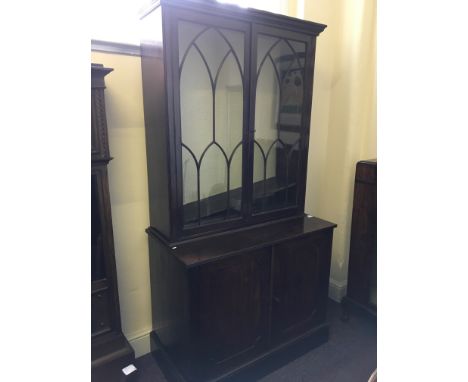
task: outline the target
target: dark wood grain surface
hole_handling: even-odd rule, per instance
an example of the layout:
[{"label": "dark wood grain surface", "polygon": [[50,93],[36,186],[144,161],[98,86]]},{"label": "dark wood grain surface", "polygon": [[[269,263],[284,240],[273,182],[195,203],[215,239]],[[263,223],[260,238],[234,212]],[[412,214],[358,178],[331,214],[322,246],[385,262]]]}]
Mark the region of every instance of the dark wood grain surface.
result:
[{"label": "dark wood grain surface", "polygon": [[[191,241],[173,246],[171,252],[172,254],[188,267],[191,267],[232,255],[238,252],[262,247],[287,240],[299,237],[316,232],[336,227],[336,224],[314,217],[305,216],[289,219],[262,225],[248,229],[240,230]],[[147,232],[155,237],[158,237],[154,230],[148,228]]]},{"label": "dark wood grain surface", "polygon": [[154,235],[149,235],[154,337],[158,348],[163,348],[172,374],[181,374],[183,379],[189,381],[208,381],[231,377],[258,362],[299,341],[315,346],[327,340],[328,327],[325,321],[331,255],[332,235],[335,224],[316,218],[304,216],[201,239],[186,242],[179,247],[172,247]]},{"label": "dark wood grain surface", "polygon": [[325,320],[327,293],[330,268],[331,239],[332,230],[319,232],[314,235],[281,243],[273,247],[273,283],[272,292],[271,335],[274,341],[283,341],[314,327]]},{"label": "dark wood grain surface", "polygon": [[373,160],[357,162],[356,169],[350,245],[347,294],[345,302],[351,302],[357,304],[371,312],[376,313],[376,305],[370,301],[371,288],[376,288],[377,242],[377,162]]},{"label": "dark wood grain surface", "polygon": [[271,248],[263,248],[225,259],[221,261],[212,262],[190,270],[191,288],[193,300],[191,305],[192,327],[192,345],[194,349],[197,374],[201,376],[207,374],[214,376],[245,362],[263,351],[268,340],[268,327],[270,283]]}]

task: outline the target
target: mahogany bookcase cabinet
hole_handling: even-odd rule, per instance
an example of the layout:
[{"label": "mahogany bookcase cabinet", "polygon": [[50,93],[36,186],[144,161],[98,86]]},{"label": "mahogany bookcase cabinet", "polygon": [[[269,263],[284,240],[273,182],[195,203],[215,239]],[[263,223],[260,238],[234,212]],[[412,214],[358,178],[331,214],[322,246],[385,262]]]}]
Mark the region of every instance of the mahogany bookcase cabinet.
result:
[{"label": "mahogany bookcase cabinet", "polygon": [[283,350],[306,344],[309,348],[328,340],[328,327],[325,321],[332,239],[334,224],[304,214],[304,205],[316,37],[327,26],[271,13],[208,1],[192,0],[160,0],[142,14],[141,54],[150,206],[149,248],[153,321],[152,349],[159,349],[171,378],[190,381],[232,379],[258,368],[252,367],[276,356]]}]

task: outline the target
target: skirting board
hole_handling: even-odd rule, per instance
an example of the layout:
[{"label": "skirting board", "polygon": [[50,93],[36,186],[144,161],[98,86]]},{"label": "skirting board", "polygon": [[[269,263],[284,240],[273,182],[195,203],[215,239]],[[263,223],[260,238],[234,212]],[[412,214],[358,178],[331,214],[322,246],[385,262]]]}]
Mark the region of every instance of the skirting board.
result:
[{"label": "skirting board", "polygon": [[98,40],[91,40],[91,51],[95,51],[102,52],[119,54],[135,56],[141,56],[140,46],[138,45],[121,43],[113,42]]},{"label": "skirting board", "polygon": [[135,352],[135,358],[138,358],[146,354],[150,353],[150,332],[144,334],[128,340]]},{"label": "skirting board", "polygon": [[341,303],[341,301],[346,294],[347,284],[347,280],[343,281],[344,282],[339,282],[333,279],[329,279],[329,292],[328,294],[330,299],[334,300],[336,302]]}]

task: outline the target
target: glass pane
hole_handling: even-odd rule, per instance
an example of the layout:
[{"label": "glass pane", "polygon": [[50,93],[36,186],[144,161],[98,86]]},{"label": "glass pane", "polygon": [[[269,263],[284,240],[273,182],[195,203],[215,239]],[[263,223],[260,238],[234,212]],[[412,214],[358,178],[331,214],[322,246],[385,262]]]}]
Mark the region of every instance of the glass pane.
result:
[{"label": "glass pane", "polygon": [[213,144],[206,152],[201,161],[200,170],[200,195],[201,219],[209,217],[216,218],[225,218],[227,207],[227,166],[225,158],[219,146]]},{"label": "glass pane", "polygon": [[300,153],[304,83],[305,43],[260,34],[258,38],[257,59],[257,75],[254,146],[253,207],[253,213],[294,206],[297,204],[297,187]]},{"label": "glass pane", "polygon": [[179,21],[179,48],[180,92],[183,188],[184,225],[198,225],[209,222],[240,216],[242,201],[241,197],[242,179],[243,99],[243,88],[244,32]]},{"label": "glass pane", "polygon": [[242,146],[240,143],[234,150],[231,155],[230,172],[230,193],[229,216],[236,216],[240,215],[242,199]]},{"label": "glass pane", "polygon": [[185,207],[184,221],[186,224],[195,223],[198,221],[198,177],[197,162],[193,153],[183,146],[182,151],[182,165],[183,183],[185,187],[183,189],[183,203]]},{"label": "glass pane", "polygon": [[181,125],[182,141],[199,159],[206,146],[212,141],[213,129],[213,107],[211,81],[202,58],[195,49],[191,49],[186,58],[180,77],[180,91]]}]

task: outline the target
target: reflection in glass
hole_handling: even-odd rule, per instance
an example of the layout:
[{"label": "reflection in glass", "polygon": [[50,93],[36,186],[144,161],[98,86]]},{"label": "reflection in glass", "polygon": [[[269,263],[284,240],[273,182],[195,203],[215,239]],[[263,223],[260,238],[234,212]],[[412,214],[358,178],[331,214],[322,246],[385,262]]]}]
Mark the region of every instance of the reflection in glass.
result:
[{"label": "reflection in glass", "polygon": [[185,225],[198,225],[208,222],[239,216],[241,211],[243,115],[243,88],[244,34],[241,32],[181,21],[179,25],[180,114],[181,120],[183,203]]},{"label": "reflection in glass", "polygon": [[304,81],[305,43],[267,36],[259,34],[257,44],[257,84],[256,88],[253,185],[253,213],[255,213],[297,205],[297,187],[299,164],[300,141],[302,126],[302,116]]}]

